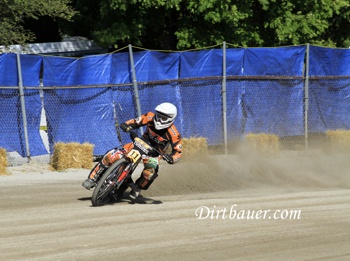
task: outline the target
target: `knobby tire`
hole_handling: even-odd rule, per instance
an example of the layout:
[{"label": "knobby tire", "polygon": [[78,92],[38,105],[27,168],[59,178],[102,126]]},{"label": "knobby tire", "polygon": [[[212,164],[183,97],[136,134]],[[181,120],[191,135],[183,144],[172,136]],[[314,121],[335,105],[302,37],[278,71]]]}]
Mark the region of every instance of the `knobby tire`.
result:
[{"label": "knobby tire", "polygon": [[91,201],[93,206],[102,206],[108,203],[108,202],[114,194],[112,193],[115,188],[113,185],[110,185],[110,182],[116,181],[125,168],[129,163],[126,159],[122,158],[110,166],[102,176],[98,182],[94,190]]}]

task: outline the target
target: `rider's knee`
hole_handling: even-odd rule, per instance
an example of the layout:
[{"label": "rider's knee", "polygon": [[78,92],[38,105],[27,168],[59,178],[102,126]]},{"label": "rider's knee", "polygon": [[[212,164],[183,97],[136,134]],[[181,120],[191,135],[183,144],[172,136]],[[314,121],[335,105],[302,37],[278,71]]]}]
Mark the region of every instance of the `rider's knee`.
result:
[{"label": "rider's knee", "polygon": [[150,180],[151,180],[155,173],[155,169],[151,168],[144,168],[142,172],[142,174],[144,178],[145,179],[149,181]]},{"label": "rider's knee", "polygon": [[147,180],[151,180],[154,175],[157,171],[158,167],[158,160],[157,158],[147,157],[148,158],[143,158],[144,168],[142,172],[143,177]]},{"label": "rider's knee", "polygon": [[142,173],[140,177],[140,178],[137,179],[136,184],[139,188],[143,190],[147,190],[153,182],[158,176],[157,167],[157,169],[152,169],[154,170],[153,174],[147,176],[147,179],[145,176],[145,169]]}]

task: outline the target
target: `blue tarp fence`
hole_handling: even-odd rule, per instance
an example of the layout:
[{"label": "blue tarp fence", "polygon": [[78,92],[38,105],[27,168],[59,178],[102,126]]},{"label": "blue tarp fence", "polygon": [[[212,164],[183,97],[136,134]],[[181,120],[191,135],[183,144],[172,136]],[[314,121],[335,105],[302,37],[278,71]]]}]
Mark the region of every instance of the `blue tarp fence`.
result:
[{"label": "blue tarp fence", "polygon": [[[350,126],[350,49],[339,49],[319,47],[313,46],[310,50],[310,77],[312,77],[309,93],[310,104],[309,127],[310,132],[324,132],[327,130],[343,129],[348,130]],[[335,79],[331,76],[340,76]],[[320,78],[317,76],[324,76]]]},{"label": "blue tarp fence", "polygon": [[[206,137],[209,145],[222,145],[224,141],[223,129],[226,127],[229,142],[241,138],[246,132],[275,134],[281,137],[303,135],[307,126],[309,132],[324,132],[329,129],[350,129],[350,50],[309,46],[309,67],[305,67],[307,47],[299,46],[268,48],[228,48],[224,58],[222,49],[217,49],[182,52],[141,51],[132,53],[122,52],[76,58],[21,54],[5,53],[0,55],[0,146],[8,151],[17,151],[21,156],[26,157],[24,126],[28,129],[30,156],[34,156],[52,153],[55,142],[88,142],[94,144],[94,154],[101,154],[128,141],[128,134],[117,132],[115,125],[137,116],[137,101],[143,113],[153,110],[156,105],[165,101],[174,103],[178,109],[178,116],[175,123],[183,137]],[[45,113],[49,145],[49,152],[45,147],[39,132],[42,109]],[[23,125],[19,87],[19,73],[22,73],[27,126]],[[305,69],[309,71],[309,111],[305,111]],[[226,126],[223,125],[223,98],[227,101]],[[227,78],[223,78],[223,62],[225,58]],[[305,127],[305,113],[308,113],[308,121]],[[226,84],[226,89],[223,93],[223,80]],[[137,78],[133,78],[133,65]],[[130,54],[133,58],[135,64],[131,64]],[[16,60],[20,60],[20,71]],[[136,82],[138,93],[134,92]]]}]

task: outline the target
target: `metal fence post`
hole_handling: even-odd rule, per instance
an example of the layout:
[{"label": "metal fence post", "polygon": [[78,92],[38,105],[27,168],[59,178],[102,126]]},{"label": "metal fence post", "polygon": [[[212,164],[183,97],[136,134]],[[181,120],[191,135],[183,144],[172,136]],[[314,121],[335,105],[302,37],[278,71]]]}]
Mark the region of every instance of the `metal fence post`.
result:
[{"label": "metal fence post", "polygon": [[[139,97],[138,90],[136,75],[135,69],[133,56],[132,45],[130,44],[128,45],[129,49],[129,53],[131,66],[132,72],[132,77],[134,90],[135,100],[138,117],[142,116],[141,115],[141,109]],[[143,134],[143,130],[144,129],[140,128],[141,135]]]},{"label": "metal fence post", "polygon": [[307,43],[306,46],[306,60],[305,75],[305,79],[304,98],[304,130],[305,146],[306,150],[308,147],[308,120],[309,100],[309,52],[310,48],[309,47],[309,43]]},{"label": "metal fence post", "polygon": [[28,135],[27,122],[26,110],[25,105],[25,100],[23,88],[23,83],[21,66],[20,54],[21,48],[20,45],[17,49],[17,64],[18,74],[19,84],[18,82],[20,96],[20,100],[22,117],[24,131],[25,147],[26,155],[28,159],[28,162],[30,159],[30,152]]},{"label": "metal fence post", "polygon": [[223,45],[223,74],[222,87],[222,91],[223,117],[223,126],[224,142],[225,154],[226,156],[228,152],[227,135],[227,109],[226,90],[226,43],[224,40]]}]

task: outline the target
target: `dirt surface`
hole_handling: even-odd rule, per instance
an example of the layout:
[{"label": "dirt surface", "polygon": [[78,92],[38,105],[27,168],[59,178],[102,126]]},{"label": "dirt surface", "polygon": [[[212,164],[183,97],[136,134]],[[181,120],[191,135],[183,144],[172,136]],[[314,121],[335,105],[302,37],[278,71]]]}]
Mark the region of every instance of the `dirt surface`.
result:
[{"label": "dirt surface", "polygon": [[33,162],[20,166],[8,168],[10,175],[0,177],[0,260],[192,260],[350,260],[350,166],[349,155],[329,153],[323,150],[299,151],[285,151],[271,157],[265,157],[243,150],[233,155],[223,156],[211,156],[202,162],[180,162],[173,166],[161,164],[160,176],[149,190],[143,192],[143,197],[136,202],[130,202],[126,192],[123,200],[103,207],[91,207],[91,192],[82,188],[81,184],[88,174],[88,170],[72,169],[62,172],[51,171],[49,166]]}]

